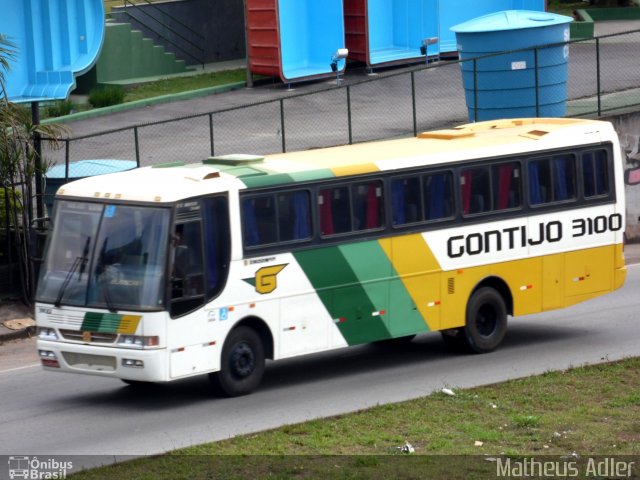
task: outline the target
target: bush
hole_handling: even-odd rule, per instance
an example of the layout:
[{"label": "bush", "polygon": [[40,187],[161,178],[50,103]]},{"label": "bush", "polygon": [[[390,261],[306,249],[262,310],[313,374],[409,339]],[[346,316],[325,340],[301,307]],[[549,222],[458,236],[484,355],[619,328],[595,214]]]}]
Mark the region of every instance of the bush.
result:
[{"label": "bush", "polygon": [[74,110],[75,106],[73,102],[69,100],[60,100],[46,106],[45,111],[46,116],[50,118],[54,117],[58,117],[68,115]]},{"label": "bush", "polygon": [[19,191],[12,189],[7,189],[0,187],[0,230],[5,230],[7,226],[7,219],[6,212],[7,208],[6,201],[7,199],[9,204],[9,209],[18,209],[18,213],[20,213],[20,198],[21,196]]},{"label": "bush", "polygon": [[118,86],[109,86],[107,87],[90,90],[88,102],[95,108],[99,108],[106,107],[123,103],[125,94],[124,89]]}]

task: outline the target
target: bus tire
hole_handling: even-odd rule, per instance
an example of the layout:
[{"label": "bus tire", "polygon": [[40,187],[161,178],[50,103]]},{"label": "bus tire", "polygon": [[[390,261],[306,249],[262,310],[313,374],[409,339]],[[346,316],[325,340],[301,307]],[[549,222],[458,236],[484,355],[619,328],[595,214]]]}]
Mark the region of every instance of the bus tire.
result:
[{"label": "bus tire", "polygon": [[210,374],[210,378],[215,390],[224,396],[233,397],[249,394],[257,388],[260,383],[264,373],[265,361],[264,347],[260,337],[252,328],[241,326],[231,331],[224,344],[222,351],[220,371]]},{"label": "bus tire", "polygon": [[466,313],[466,325],[460,332],[466,346],[472,353],[487,353],[496,349],[502,341],[506,333],[507,327],[507,311],[505,303],[500,293],[490,287],[482,287],[473,293],[467,304]]}]

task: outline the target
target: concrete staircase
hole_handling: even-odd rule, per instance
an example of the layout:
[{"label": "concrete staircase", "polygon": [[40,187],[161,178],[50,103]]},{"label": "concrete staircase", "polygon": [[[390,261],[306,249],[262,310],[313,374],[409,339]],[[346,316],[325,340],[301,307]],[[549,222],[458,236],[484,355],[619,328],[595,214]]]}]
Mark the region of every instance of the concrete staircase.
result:
[{"label": "concrete staircase", "polygon": [[175,54],[165,51],[164,46],[154,45],[152,39],[144,38],[142,32],[133,29],[130,23],[117,23],[107,22],[105,28],[105,38],[102,50],[94,67],[84,75],[78,78],[78,86],[81,91],[88,91],[96,86],[118,84],[123,85],[143,82],[150,77],[158,77],[185,72],[189,70],[184,61],[176,59]]}]

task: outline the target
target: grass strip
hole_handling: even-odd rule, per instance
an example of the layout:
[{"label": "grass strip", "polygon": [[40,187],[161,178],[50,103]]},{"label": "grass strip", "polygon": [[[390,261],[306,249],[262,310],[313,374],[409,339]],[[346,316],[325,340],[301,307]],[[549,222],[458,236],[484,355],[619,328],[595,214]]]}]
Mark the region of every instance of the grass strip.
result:
[{"label": "grass strip", "polygon": [[[351,414],[316,420],[175,451],[169,454],[78,473],[73,479],[157,479],[161,478],[190,479],[371,478],[496,478],[496,467],[504,467],[506,459],[541,457],[567,470],[567,462],[573,462],[583,478],[603,471],[587,471],[596,456],[604,462],[610,457],[640,460],[640,357],[621,361],[548,373],[493,385],[458,391],[452,396],[439,392],[416,400],[379,406]],[[405,456],[400,448],[408,441],[416,451]],[[636,466],[627,478],[638,478],[639,461]]]}]

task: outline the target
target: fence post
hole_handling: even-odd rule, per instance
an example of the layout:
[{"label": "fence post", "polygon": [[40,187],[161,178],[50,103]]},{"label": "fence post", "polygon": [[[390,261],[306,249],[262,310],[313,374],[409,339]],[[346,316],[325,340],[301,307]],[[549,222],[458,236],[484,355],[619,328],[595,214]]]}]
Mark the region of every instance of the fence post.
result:
[{"label": "fence post", "polygon": [[478,89],[477,66],[477,59],[473,58],[473,70],[474,92],[474,122],[478,122]]},{"label": "fence post", "polygon": [[139,145],[138,130],[138,126],[134,126],[134,134],[135,152],[136,162],[138,169],[140,166],[140,158]]},{"label": "fence post", "polygon": [[65,183],[68,182],[69,178],[70,160],[70,139],[66,137],[65,142]]},{"label": "fence post", "polygon": [[599,37],[596,37],[596,59],[597,81],[597,113],[600,118],[601,115],[601,81],[600,58],[600,41]]},{"label": "fence post", "polygon": [[411,81],[412,103],[413,125],[413,132],[415,138],[417,135],[417,120],[416,105],[415,82],[415,72],[411,70]]},{"label": "fence post", "polygon": [[348,124],[348,143],[349,145],[353,144],[352,131],[352,121],[351,102],[350,85],[347,85],[346,91],[347,97],[347,102]]},{"label": "fence post", "polygon": [[210,112],[208,116],[209,118],[209,124],[210,144],[210,148],[211,156],[215,156],[214,141],[213,117],[213,116],[212,112],[211,114]]},{"label": "fence post", "polygon": [[284,106],[284,99],[281,98],[279,101],[280,105],[280,114],[281,128],[282,148],[282,152],[286,154],[286,148],[285,127]]},{"label": "fence post", "polygon": [[535,85],[535,90],[536,112],[536,117],[540,117],[540,109],[539,86],[539,72],[538,53],[538,49],[536,46],[534,49],[534,63]]},{"label": "fence post", "polygon": [[10,221],[11,217],[10,212],[10,195],[14,195],[9,193],[9,185],[3,185],[5,212],[5,223],[4,227],[6,236],[5,240],[7,257],[8,279],[8,290],[12,293],[14,286],[14,281],[12,248],[13,248],[11,234]]}]

